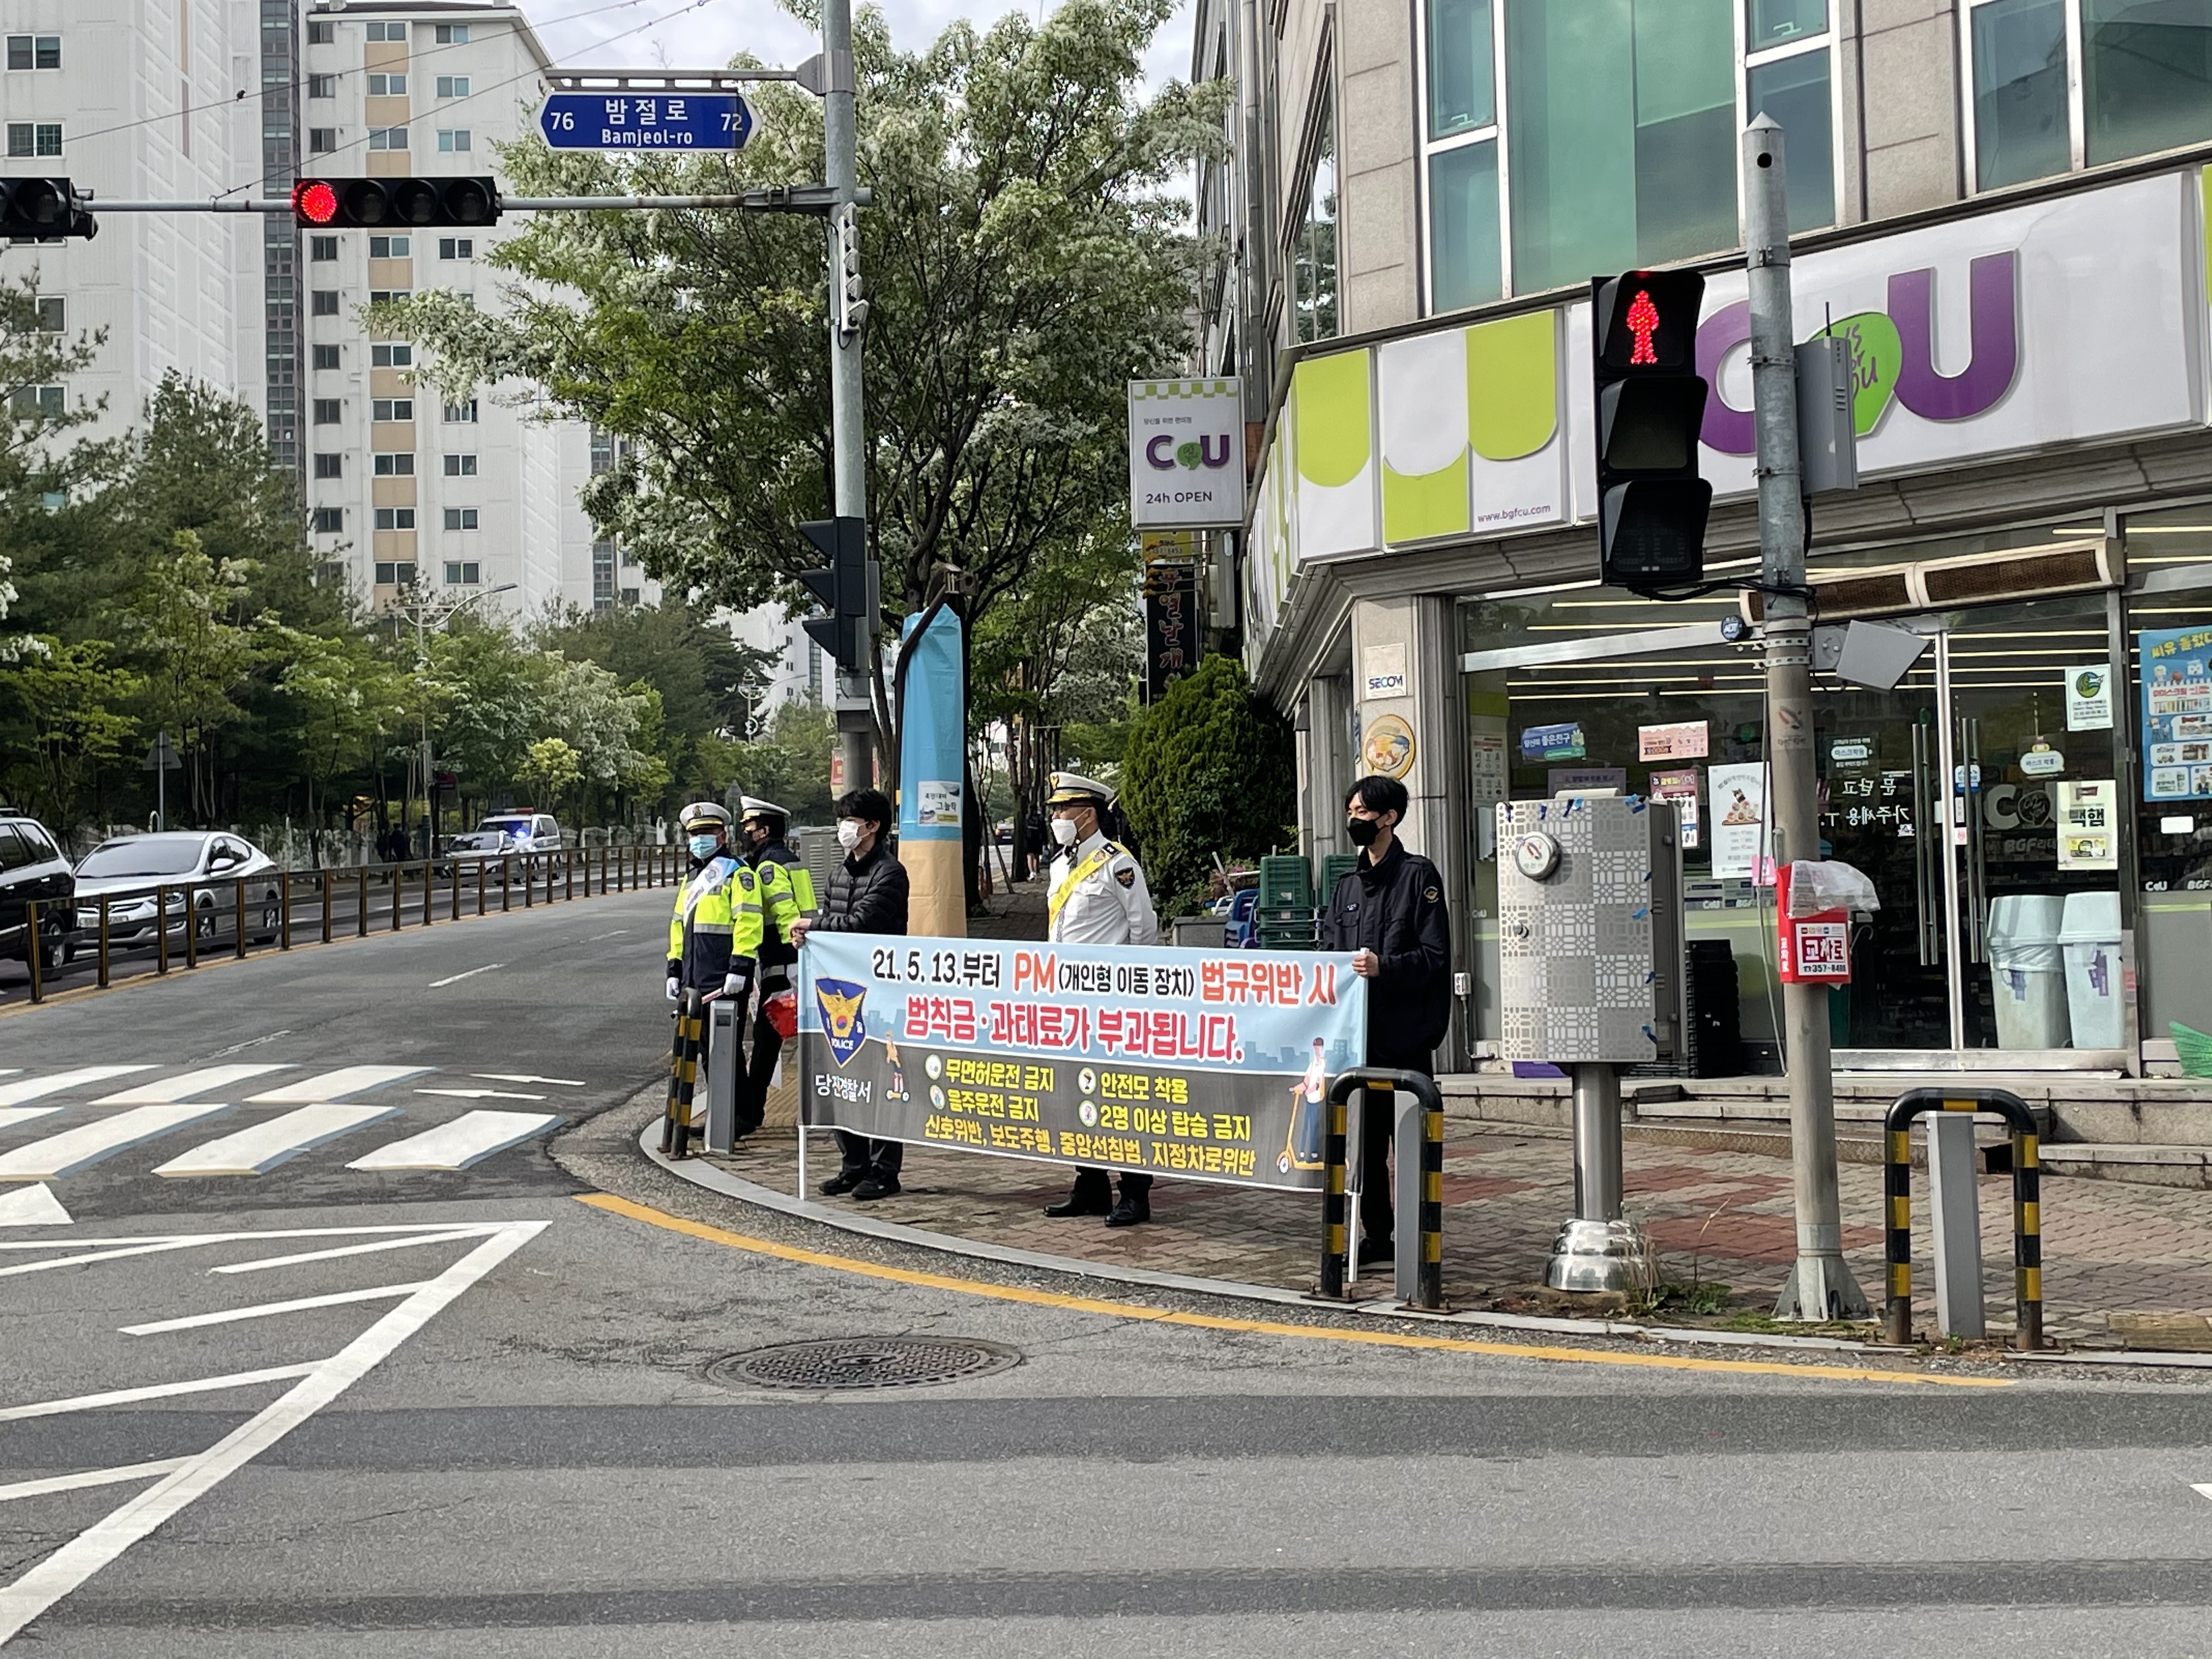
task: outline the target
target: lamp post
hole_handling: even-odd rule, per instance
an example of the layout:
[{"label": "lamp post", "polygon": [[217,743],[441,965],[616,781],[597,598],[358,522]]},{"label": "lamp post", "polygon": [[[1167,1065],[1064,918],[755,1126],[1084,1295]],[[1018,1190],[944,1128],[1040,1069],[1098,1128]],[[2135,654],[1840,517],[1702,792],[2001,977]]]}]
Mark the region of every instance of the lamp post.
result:
[{"label": "lamp post", "polygon": [[[518,583],[506,582],[474,592],[444,605],[434,625],[426,620],[432,604],[418,595],[409,605],[417,633],[417,683],[427,678],[428,661],[427,643],[428,633],[441,630],[457,616],[478,601],[517,588]],[[433,769],[433,749],[428,727],[427,699],[424,696],[420,708],[420,737],[417,760],[428,811],[429,836],[423,856],[434,858],[438,835],[438,796]]]}]

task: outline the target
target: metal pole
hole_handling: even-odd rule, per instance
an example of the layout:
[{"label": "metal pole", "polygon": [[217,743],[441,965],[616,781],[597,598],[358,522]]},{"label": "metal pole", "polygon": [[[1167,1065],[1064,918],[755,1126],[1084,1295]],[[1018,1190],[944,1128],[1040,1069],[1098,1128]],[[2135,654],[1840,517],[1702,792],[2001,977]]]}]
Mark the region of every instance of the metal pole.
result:
[{"label": "metal pole", "polygon": [[[830,221],[825,226],[826,254],[831,285],[842,282],[835,219],[838,210],[857,199],[857,116],[850,0],[823,0],[822,9],[825,179],[833,203]],[[830,319],[833,441],[834,511],[836,516],[866,520],[867,510],[860,333],[843,335],[836,325],[836,305],[832,301]],[[870,739],[865,730],[841,731],[846,789],[864,788],[871,784]],[[840,674],[841,701],[869,698],[869,686],[866,674]],[[866,638],[873,641],[876,617],[870,617]]]},{"label": "metal pole", "polygon": [[[1806,524],[1801,488],[1784,135],[1778,123],[1764,113],[1755,116],[1741,141],[1762,568],[1770,779],[1768,808],[1777,862],[1820,858],[1805,559]],[[1815,1321],[1867,1317],[1869,1305],[1842,1255],[1826,985],[1798,982],[1783,987],[1798,1256],[1775,1306],[1777,1318]]]},{"label": "metal pole", "polygon": [[1571,1066],[1575,1212],[1559,1229],[1546,1269],[1545,1284],[1551,1289],[1568,1291],[1618,1293],[1648,1289],[1655,1274],[1649,1241],[1638,1224],[1623,1218],[1621,1103],[1619,1071],[1612,1063],[1578,1063]]},{"label": "metal pole", "polygon": [[166,797],[167,745],[166,729],[158,734],[155,749],[157,786],[157,831],[166,833]]}]

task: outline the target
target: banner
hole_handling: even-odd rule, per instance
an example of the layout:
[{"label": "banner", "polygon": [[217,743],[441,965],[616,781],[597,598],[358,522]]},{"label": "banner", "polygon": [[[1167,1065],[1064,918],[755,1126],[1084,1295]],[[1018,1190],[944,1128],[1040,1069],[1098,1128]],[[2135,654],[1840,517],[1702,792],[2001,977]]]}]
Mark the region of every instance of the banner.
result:
[{"label": "banner", "polygon": [[813,933],[802,950],[799,1041],[802,1121],[879,1138],[1058,1163],[1277,1188],[1314,1189],[1321,1184],[1327,1079],[1364,1062],[1368,987],[1343,953],[1222,951]]},{"label": "banner", "polygon": [[2212,626],[2142,631],[2138,634],[2141,683],[2144,799],[2148,802],[2212,799]]},{"label": "banner", "polygon": [[1171,562],[1163,560],[1147,564],[1144,581],[1146,652],[1145,702],[1155,702],[1164,696],[1169,686],[1196,666],[1199,658],[1198,624],[1198,571],[1196,564]]}]

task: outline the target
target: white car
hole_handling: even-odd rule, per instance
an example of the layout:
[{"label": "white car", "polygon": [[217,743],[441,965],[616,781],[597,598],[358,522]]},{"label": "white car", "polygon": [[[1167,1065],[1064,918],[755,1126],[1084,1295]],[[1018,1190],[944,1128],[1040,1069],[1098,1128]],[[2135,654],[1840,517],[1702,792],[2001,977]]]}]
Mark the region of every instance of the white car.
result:
[{"label": "white car", "polygon": [[166,886],[168,929],[176,933],[183,924],[187,902],[186,886],[195,884],[190,900],[199,935],[204,941],[229,930],[231,913],[238,907],[238,880],[246,879],[247,915],[258,938],[275,938],[282,924],[282,898],[275,861],[252,843],[228,832],[181,831],[122,837],[103,842],[85,856],[76,868],[76,888],[80,949],[97,945],[100,918],[100,898],[106,896],[110,945],[153,943],[155,936],[156,894]]},{"label": "white car", "polygon": [[441,864],[440,874],[447,874],[454,865],[487,864],[494,866],[490,872],[496,880],[507,858],[536,857],[542,863],[545,854],[562,853],[564,844],[562,829],[552,815],[519,809],[487,816],[474,830],[454,836],[448,842],[445,856],[452,862]]}]

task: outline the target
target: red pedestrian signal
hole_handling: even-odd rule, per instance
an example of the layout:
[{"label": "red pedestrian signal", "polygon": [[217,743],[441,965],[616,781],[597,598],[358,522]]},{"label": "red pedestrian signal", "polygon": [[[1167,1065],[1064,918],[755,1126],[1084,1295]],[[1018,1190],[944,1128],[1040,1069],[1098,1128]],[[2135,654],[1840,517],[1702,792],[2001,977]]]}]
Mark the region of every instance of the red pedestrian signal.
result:
[{"label": "red pedestrian signal", "polygon": [[1636,590],[1663,589],[1698,582],[1703,576],[1703,542],[1712,489],[1698,475],[1698,445],[1709,388],[1696,369],[1696,336],[1705,281],[1696,271],[1633,272],[1592,281],[1593,395],[1602,580]]},{"label": "red pedestrian signal", "polygon": [[480,228],[496,222],[503,210],[495,179],[465,176],[447,178],[304,179],[295,181],[292,197],[295,222],[304,227],[340,228],[391,228],[407,229],[450,227]]}]

